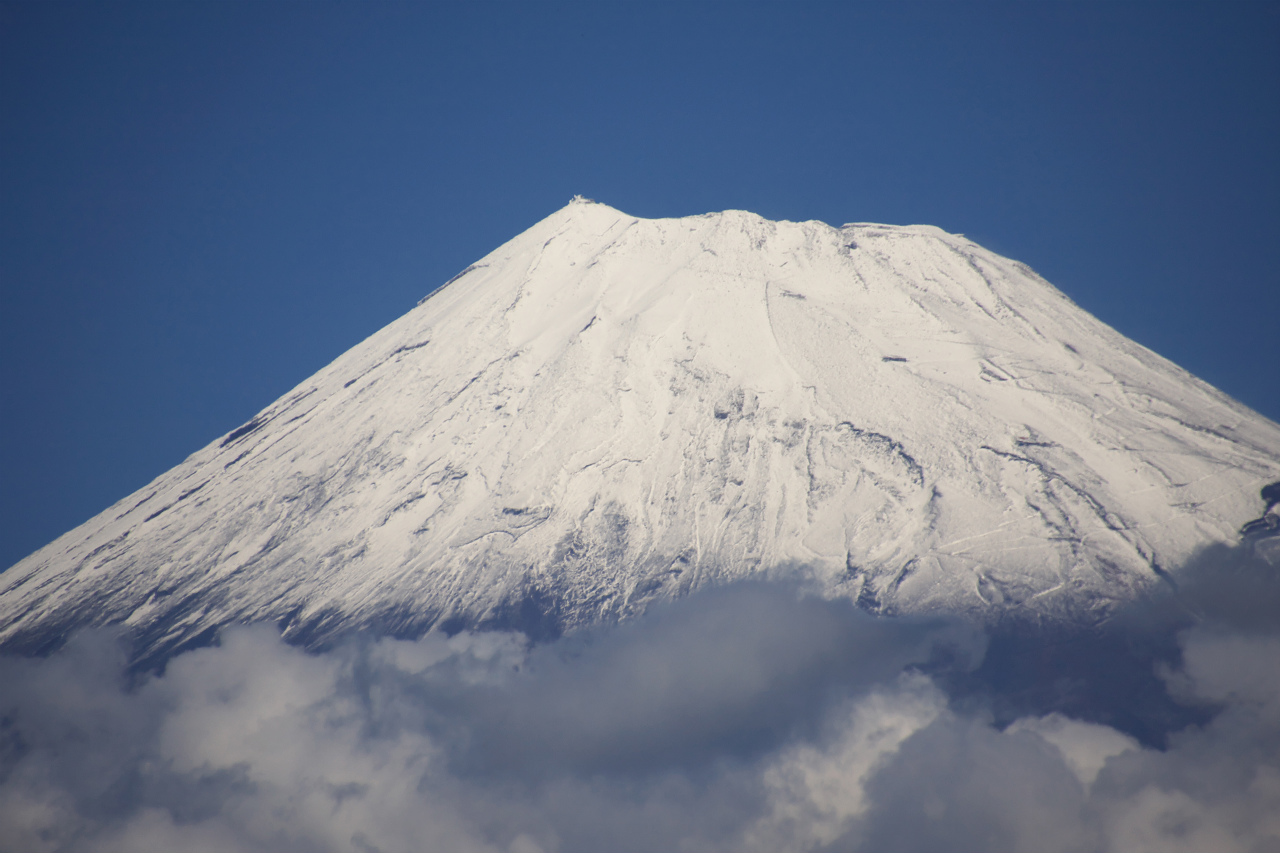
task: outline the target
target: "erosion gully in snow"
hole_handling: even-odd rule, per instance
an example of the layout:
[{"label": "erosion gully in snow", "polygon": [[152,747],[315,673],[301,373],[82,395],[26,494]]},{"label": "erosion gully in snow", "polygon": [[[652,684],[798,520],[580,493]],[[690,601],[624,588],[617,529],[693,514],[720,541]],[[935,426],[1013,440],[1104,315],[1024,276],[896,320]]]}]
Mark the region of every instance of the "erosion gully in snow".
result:
[{"label": "erosion gully in snow", "polygon": [[511,627],[538,637],[641,612],[649,603],[739,578],[781,579],[885,613],[962,612],[984,619],[1095,620],[1161,582],[1161,574],[1210,542],[1229,541],[1256,512],[1259,487],[1280,478],[1280,427],[1096,320],[1026,267],[934,227],[776,222],[739,210],[678,219],[640,220],[605,205],[576,200],[485,257],[236,430],[0,575],[0,645],[25,652],[55,647],[74,628],[115,623],[132,629],[137,660],[159,660],[233,622],[274,622],[294,641],[319,647],[357,629],[410,637],[432,628]]}]

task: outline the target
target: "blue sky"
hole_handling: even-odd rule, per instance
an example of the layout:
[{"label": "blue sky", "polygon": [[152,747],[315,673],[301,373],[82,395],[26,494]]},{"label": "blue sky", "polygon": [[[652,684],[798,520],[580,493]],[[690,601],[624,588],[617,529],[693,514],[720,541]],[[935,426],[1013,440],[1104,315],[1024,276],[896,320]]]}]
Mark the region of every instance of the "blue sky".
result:
[{"label": "blue sky", "polygon": [[468,264],[581,193],[638,216],[662,217],[741,207],[771,218],[935,224],[1029,264],[1093,314],[1275,420],[1280,410],[1280,3],[499,3],[467,4],[0,4],[0,567],[10,565],[235,427]]}]

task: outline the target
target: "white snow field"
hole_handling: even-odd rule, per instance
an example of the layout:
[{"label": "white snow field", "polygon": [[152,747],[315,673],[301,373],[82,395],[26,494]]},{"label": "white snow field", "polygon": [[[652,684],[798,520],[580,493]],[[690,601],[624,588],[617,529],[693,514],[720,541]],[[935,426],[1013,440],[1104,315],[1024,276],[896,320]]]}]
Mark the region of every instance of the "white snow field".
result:
[{"label": "white snow field", "polygon": [[1095,319],[1026,267],[934,227],[774,222],[740,210],[677,219],[641,220],[602,204],[576,200],[494,251],[239,428],[0,575],[0,645],[31,651],[56,645],[72,628],[119,623],[135,628],[139,657],[167,654],[231,622],[275,621],[291,640],[317,646],[354,629],[413,636],[434,625],[517,627],[536,636],[641,612],[649,603],[738,578],[784,578],[884,613],[962,612],[990,619],[1013,613],[1048,620],[1102,619],[1206,543],[1229,540],[1258,510],[1258,488],[1280,477],[1280,427]]}]

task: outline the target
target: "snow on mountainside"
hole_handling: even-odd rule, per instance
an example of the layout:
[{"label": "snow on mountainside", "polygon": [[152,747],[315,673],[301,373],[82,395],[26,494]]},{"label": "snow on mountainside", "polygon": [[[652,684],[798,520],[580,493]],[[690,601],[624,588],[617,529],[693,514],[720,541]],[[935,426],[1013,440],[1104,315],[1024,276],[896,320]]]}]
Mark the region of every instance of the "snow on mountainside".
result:
[{"label": "snow on mountainside", "polygon": [[1088,315],[1026,267],[934,227],[774,222],[738,210],[666,221],[637,219],[606,206],[576,200],[473,265],[413,310],[343,355],[254,418],[142,489],[0,575],[0,642],[10,648],[46,648],[74,627],[121,622],[137,630],[139,656],[161,656],[229,622],[271,620],[297,641],[315,643],[362,626],[408,636],[433,625],[515,625],[535,634],[635,613],[652,600],[746,576],[792,577],[880,612],[1018,612],[1052,619],[1098,618],[1207,542],[1227,540],[1257,511],[1257,487],[1280,477],[1280,428]]}]

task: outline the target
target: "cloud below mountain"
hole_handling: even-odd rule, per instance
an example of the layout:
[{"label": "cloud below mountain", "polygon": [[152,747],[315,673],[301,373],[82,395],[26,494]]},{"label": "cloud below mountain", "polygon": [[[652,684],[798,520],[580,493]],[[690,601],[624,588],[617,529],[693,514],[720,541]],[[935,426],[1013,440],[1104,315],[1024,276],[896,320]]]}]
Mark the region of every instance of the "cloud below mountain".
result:
[{"label": "cloud below mountain", "polygon": [[[0,851],[481,851],[567,853],[574,851],[1016,851],[1259,851],[1280,843],[1280,624],[1258,601],[1280,590],[1272,567],[1241,549],[1219,549],[1180,573],[1183,594],[1156,596],[1117,620],[1137,663],[1151,672],[1150,702],[1185,709],[1187,719],[1150,714],[1128,732],[1109,724],[1108,686],[1076,688],[1067,717],[1045,691],[1018,689],[991,674],[1001,637],[980,667],[987,637],[956,622],[874,619],[843,603],[806,598],[788,586],[746,585],[703,592],[628,623],[533,646],[511,633],[430,634],[418,641],[363,640],[314,656],[287,645],[268,627],[227,630],[220,644],[174,657],[161,677],[130,674],[114,637],[83,633],[51,658],[0,660]],[[1091,661],[1097,672],[1116,661]]]}]

